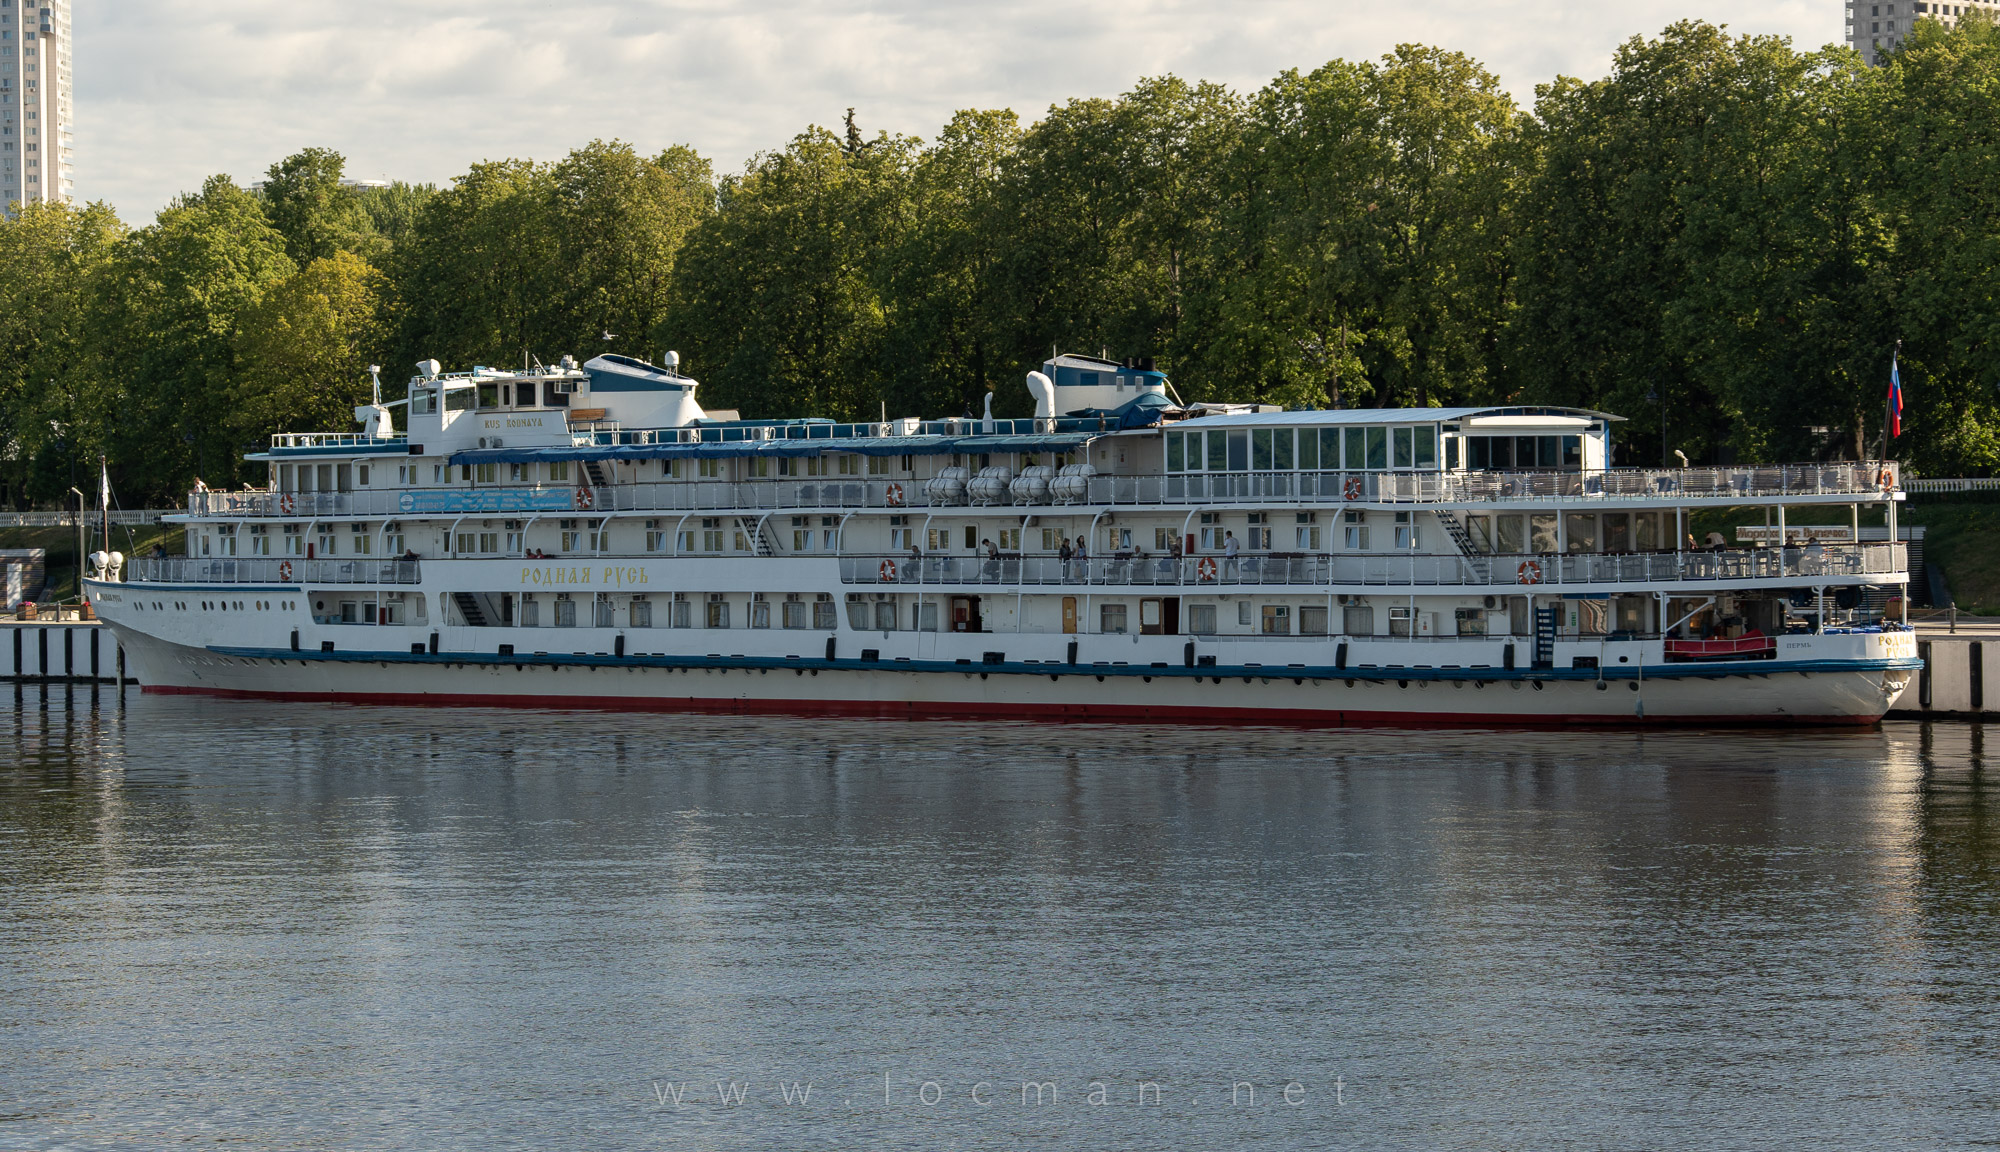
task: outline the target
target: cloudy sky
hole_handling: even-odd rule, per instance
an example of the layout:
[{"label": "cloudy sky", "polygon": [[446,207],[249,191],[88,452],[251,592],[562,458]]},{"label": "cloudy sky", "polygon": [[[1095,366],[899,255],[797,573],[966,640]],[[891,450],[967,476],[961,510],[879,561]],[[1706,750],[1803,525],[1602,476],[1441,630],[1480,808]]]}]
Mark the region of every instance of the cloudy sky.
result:
[{"label": "cloudy sky", "polygon": [[594,137],[626,139],[646,151],[685,141],[728,170],[813,123],[835,125],[850,104],[864,126],[929,137],[955,108],[1011,106],[1028,122],[1067,97],[1117,95],[1139,77],[1169,72],[1253,90],[1283,69],[1378,55],[1399,42],[1416,41],[1467,51],[1496,72],[1523,103],[1552,75],[1602,76],[1617,43],[1687,17],[1726,23],[1736,31],[1785,35],[1807,48],[1840,38],[1841,0],[1429,0],[1425,3],[1339,4],[1306,0],[764,0],[198,0],[75,0],[78,194],[111,201],[129,222],[144,223],[173,196],[218,171],[248,182],[274,160],[307,144],[334,147],[349,157],[349,175],[444,183],[481,158],[553,158]]}]

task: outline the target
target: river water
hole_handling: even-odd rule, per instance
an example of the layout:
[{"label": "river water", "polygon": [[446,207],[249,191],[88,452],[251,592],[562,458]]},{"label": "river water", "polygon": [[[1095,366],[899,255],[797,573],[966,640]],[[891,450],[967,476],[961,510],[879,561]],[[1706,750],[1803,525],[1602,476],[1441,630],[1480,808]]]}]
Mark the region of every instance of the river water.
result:
[{"label": "river water", "polygon": [[1896,725],[1867,732],[1493,733],[1110,727],[343,707],[36,692],[0,703],[0,1147],[317,1149],[1162,1148],[1943,1148],[1992,1141],[2000,1114],[2000,801],[1976,727]]}]

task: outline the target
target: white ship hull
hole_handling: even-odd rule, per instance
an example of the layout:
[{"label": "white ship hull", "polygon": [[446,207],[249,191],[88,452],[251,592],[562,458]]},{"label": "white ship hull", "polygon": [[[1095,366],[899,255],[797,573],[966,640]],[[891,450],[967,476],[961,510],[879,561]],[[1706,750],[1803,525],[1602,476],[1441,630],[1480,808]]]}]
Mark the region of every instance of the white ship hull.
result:
[{"label": "white ship hull", "polygon": [[424,632],[401,627],[308,627],[296,652],[286,622],[246,626],[217,645],[137,627],[121,602],[132,586],[94,586],[101,611],[125,647],[128,663],[145,691],[386,704],[810,713],[906,717],[960,715],[1092,721],[1428,726],[1743,723],[1857,725],[1877,722],[1914,673],[1914,640],[1908,633],[1792,637],[1776,660],[1667,664],[1658,641],[1564,643],[1557,664],[1587,650],[1601,667],[1505,668],[1506,639],[1425,645],[1420,667],[1408,641],[1328,638],[1292,641],[1283,666],[1273,665],[1270,642],[1157,637],[837,632],[828,659],[825,632],[441,628],[435,655]]}]

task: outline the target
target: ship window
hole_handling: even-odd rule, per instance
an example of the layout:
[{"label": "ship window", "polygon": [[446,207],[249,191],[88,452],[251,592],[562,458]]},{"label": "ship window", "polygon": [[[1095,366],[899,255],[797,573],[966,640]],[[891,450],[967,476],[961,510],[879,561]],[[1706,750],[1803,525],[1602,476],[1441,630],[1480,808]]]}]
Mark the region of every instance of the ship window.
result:
[{"label": "ship window", "polygon": [[1185,470],[1184,434],[1177,432],[1169,432],[1166,436],[1166,467],[1168,472],[1180,472]]},{"label": "ship window", "polygon": [[912,604],[913,629],[917,631],[935,632],[939,630],[939,620],[938,605],[934,600],[918,604]]},{"label": "ship window", "polygon": [[566,461],[556,461],[546,464],[548,481],[552,484],[566,484],[570,477],[570,464]]},{"label": "ship window", "polygon": [[1189,608],[1189,630],[1192,635],[1213,635],[1217,632],[1216,617],[1216,606],[1212,604],[1191,604]]},{"label": "ship window", "polygon": [[1581,436],[1565,436],[1561,438],[1562,444],[1561,467],[1568,469],[1580,468],[1582,464],[1581,457]]},{"label": "ship window", "polygon": [[813,607],[813,628],[820,630],[833,631],[837,625],[836,607],[830,593],[819,593]]},{"label": "ship window", "polygon": [[1492,533],[1492,517],[1485,515],[1469,515],[1466,519],[1466,531],[1472,550],[1481,553],[1494,553]]},{"label": "ship window", "polygon": [[1105,603],[1100,606],[1100,632],[1107,634],[1125,634],[1127,630],[1127,606],[1122,603]]},{"label": "ship window", "polygon": [[1389,634],[1393,637],[1410,637],[1413,633],[1414,610],[1409,607],[1390,607],[1389,612]]},{"label": "ship window", "polygon": [[1319,469],[1319,455],[1320,433],[1313,429],[1300,429],[1297,433],[1297,467],[1303,471],[1315,471]]},{"label": "ship window", "polygon": [[1526,517],[1520,514],[1504,514],[1494,516],[1496,551],[1501,554],[1519,554],[1527,552]]},{"label": "ship window", "polygon": [[1393,445],[1394,449],[1393,464],[1398,470],[1413,467],[1412,428],[1394,428],[1393,433]]},{"label": "ship window", "polygon": [[1251,436],[1251,467],[1258,471],[1272,471],[1274,458],[1273,429],[1255,429]]},{"label": "ship window", "polygon": [[1433,426],[1426,426],[1413,429],[1414,447],[1414,467],[1421,469],[1435,469],[1437,465],[1437,429]]},{"label": "ship window", "polygon": [[1388,469],[1388,444],[1387,429],[1382,427],[1367,427],[1366,469],[1376,471]]},{"label": "ship window", "polygon": [[1267,635],[1290,635],[1290,605],[1262,605],[1261,620],[1261,632]]},{"label": "ship window", "polygon": [[1554,553],[1559,551],[1557,536],[1557,515],[1551,514],[1534,514],[1529,517],[1529,541],[1531,550],[1538,553]]},{"label": "ship window", "polygon": [[1486,624],[1486,611],[1482,608],[1456,608],[1454,614],[1457,635],[1464,636],[1485,635],[1487,631]]},{"label": "ship window", "polygon": [[437,394],[435,389],[425,388],[411,390],[410,395],[409,411],[413,414],[434,414],[437,410]]},{"label": "ship window", "polygon": [[670,617],[669,626],[673,628],[691,628],[691,604],[687,599],[685,593],[675,593],[674,598],[670,606]]},{"label": "ship window", "polygon": [[1240,472],[1248,470],[1249,464],[1249,434],[1245,431],[1231,431],[1226,434],[1227,452],[1227,471]]},{"label": "ship window", "polygon": [[470,386],[460,388],[448,388],[445,393],[444,405],[445,411],[463,411],[472,409],[475,401],[475,389]]},{"label": "ship window", "polygon": [[1323,605],[1305,605],[1298,609],[1298,630],[1301,635],[1323,636],[1328,634],[1328,608]]},{"label": "ship window", "polygon": [[1573,553],[1584,553],[1598,551],[1597,515],[1590,513],[1569,513],[1566,517],[1567,551]]},{"label": "ship window", "polygon": [[1340,469],[1341,465],[1340,447],[1341,429],[1328,428],[1319,430],[1319,469],[1327,471],[1335,471]]},{"label": "ship window", "polygon": [[576,627],[576,603],[565,594],[559,594],[555,606],[555,626],[561,628],[571,628]]},{"label": "ship window", "polygon": [[1272,466],[1275,470],[1288,471],[1293,468],[1294,429],[1288,428],[1274,430],[1273,445]]},{"label": "ship window", "polygon": [[1606,513],[1601,516],[1601,523],[1603,551],[1611,553],[1632,552],[1631,513]]},{"label": "ship window", "polygon": [[790,630],[802,630],[808,627],[807,605],[798,598],[798,594],[789,594],[781,607],[781,627]]},{"label": "ship window", "polygon": [[370,483],[371,471],[370,465],[365,464],[361,464],[356,467],[356,480],[358,485],[367,487]]},{"label": "ship window", "polygon": [[1644,512],[1634,514],[1634,533],[1635,551],[1654,551],[1665,547],[1665,537],[1661,530],[1662,515],[1658,513]]},{"label": "ship window", "polygon": [[1225,471],[1227,467],[1227,433],[1218,429],[1206,431],[1206,470],[1213,472]]}]

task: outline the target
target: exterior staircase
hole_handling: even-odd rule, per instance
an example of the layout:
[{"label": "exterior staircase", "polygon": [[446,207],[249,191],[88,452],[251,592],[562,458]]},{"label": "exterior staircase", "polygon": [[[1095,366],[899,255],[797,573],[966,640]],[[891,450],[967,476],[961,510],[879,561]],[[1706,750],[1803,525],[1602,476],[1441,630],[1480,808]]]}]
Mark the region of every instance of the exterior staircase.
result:
[{"label": "exterior staircase", "polygon": [[1465,564],[1478,578],[1481,583],[1491,580],[1491,561],[1477,551],[1469,534],[1455,512],[1441,509],[1435,512],[1436,517],[1457,546]]}]

